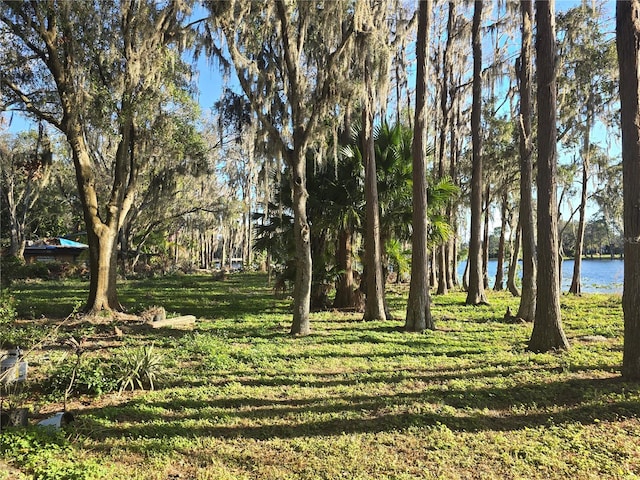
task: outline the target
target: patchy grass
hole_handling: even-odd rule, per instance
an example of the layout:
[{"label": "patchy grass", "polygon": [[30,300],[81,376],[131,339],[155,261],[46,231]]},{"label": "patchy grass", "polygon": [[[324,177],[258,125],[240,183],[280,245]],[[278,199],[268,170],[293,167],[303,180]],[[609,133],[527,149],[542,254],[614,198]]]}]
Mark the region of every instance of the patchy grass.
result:
[{"label": "patchy grass", "polygon": [[[635,478],[640,476],[640,386],[619,379],[622,350],[622,313],[619,295],[563,296],[562,301],[563,324],[572,346],[569,352],[540,354],[524,352],[532,325],[503,323],[505,309],[517,310],[518,300],[505,293],[488,292],[491,306],[467,307],[462,292],[432,298],[437,330],[423,334],[402,334],[406,286],[391,286],[390,305],[397,320],[363,323],[359,314],[320,312],[312,314],[312,336],[292,339],[288,334],[291,317],[287,300],[274,299],[263,275],[238,273],[221,282],[206,276],[185,276],[123,282],[119,299],[134,311],[161,304],[170,312],[195,315],[200,319],[195,330],[151,330],[120,323],[125,335],[115,340],[104,326],[80,325],[58,332],[58,339],[70,334],[86,336],[89,357],[113,358],[128,347],[152,344],[163,355],[165,372],[155,390],[74,397],[72,407],[78,418],[55,442],[34,431],[25,445],[24,434],[13,430],[0,435],[0,461],[29,478],[223,479],[520,478]],[[20,313],[32,309],[33,317],[66,315],[83,295],[85,284],[65,283],[21,284],[14,292]],[[48,376],[65,350],[56,342],[33,353],[30,405],[42,415],[60,408],[60,403],[44,403],[36,381]]]}]

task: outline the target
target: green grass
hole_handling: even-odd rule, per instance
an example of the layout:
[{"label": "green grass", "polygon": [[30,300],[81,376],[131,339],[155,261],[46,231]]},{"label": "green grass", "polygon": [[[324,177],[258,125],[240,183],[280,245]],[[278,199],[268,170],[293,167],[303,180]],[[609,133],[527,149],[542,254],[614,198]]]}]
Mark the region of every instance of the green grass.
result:
[{"label": "green grass", "polygon": [[[363,323],[359,314],[320,312],[312,314],[312,336],[294,339],[288,335],[291,318],[288,301],[275,299],[261,274],[237,274],[222,282],[206,276],[182,276],[123,282],[119,299],[134,312],[158,304],[177,314],[194,314],[200,319],[195,330],[150,330],[119,323],[126,333],[122,340],[110,339],[107,327],[84,325],[74,326],[94,348],[84,355],[112,358],[123,349],[152,343],[164,355],[166,372],[155,391],[76,397],[72,404],[78,420],[66,430],[65,442],[36,438],[27,442],[15,432],[0,434],[0,462],[22,471],[27,478],[234,479],[593,478],[640,478],[640,386],[619,379],[622,352],[622,313],[619,295],[562,296],[563,323],[573,348],[565,353],[530,354],[525,349],[532,325],[503,323],[502,318],[508,306],[517,311],[518,300],[505,293],[489,292],[490,306],[467,307],[463,292],[432,298],[437,330],[423,334],[401,333],[406,286],[392,288],[389,301],[396,320]],[[87,285],[70,282],[17,285],[14,291],[20,313],[64,317],[83,296]],[[63,349],[55,344],[33,354],[33,379],[45,378]],[[43,413],[59,407],[45,403],[38,395],[34,380],[31,401]],[[61,329],[60,336],[75,332]]]}]

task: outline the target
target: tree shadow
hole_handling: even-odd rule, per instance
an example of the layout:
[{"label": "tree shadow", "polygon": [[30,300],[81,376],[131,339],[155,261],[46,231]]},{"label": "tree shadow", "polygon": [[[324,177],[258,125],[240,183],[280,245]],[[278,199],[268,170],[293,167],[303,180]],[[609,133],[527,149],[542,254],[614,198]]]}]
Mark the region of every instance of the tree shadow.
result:
[{"label": "tree shadow", "polygon": [[[191,399],[147,401],[143,397],[116,408],[84,411],[86,434],[97,440],[112,438],[167,438],[185,436],[194,437],[241,438],[260,440],[275,438],[284,439],[315,436],[331,436],[354,433],[376,433],[442,425],[457,432],[511,431],[569,423],[591,424],[597,421],[609,421],[640,416],[640,403],[628,393],[637,391],[637,385],[624,382],[618,378],[592,379],[587,378],[507,387],[500,386],[460,389],[430,389],[423,392],[402,392],[366,395],[344,395],[309,398],[267,398],[236,395],[206,399]],[[326,389],[336,385],[321,382],[311,388]],[[103,427],[106,419],[114,423],[107,430]],[[102,424],[99,430],[90,427]]]}]

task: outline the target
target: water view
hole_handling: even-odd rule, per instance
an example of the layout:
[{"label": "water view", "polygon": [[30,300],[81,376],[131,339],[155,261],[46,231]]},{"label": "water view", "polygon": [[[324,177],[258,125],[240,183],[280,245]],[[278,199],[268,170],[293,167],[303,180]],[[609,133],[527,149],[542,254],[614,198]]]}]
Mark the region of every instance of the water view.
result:
[{"label": "water view", "polygon": [[[623,260],[617,259],[612,260],[608,259],[583,259],[582,264],[582,291],[585,293],[617,293],[621,294],[623,290]],[[574,260],[564,260],[562,266],[562,291],[567,292],[570,286],[573,272]],[[497,264],[497,260],[489,260],[488,271],[490,279],[489,284],[492,289],[494,283]],[[460,263],[458,270],[459,275],[462,276],[466,265],[466,260]],[[506,270],[505,272],[505,284],[506,282]]]}]

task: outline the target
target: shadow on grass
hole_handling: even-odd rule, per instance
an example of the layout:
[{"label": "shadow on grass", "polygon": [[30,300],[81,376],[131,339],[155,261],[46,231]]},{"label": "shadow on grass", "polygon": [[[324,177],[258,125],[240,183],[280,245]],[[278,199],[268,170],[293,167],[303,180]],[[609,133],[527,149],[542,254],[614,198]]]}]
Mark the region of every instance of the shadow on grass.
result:
[{"label": "shadow on grass", "polygon": [[[163,306],[170,312],[189,314],[208,319],[233,318],[239,315],[258,315],[280,313],[287,313],[289,306],[288,301],[274,299],[271,289],[266,283],[266,275],[254,273],[230,274],[226,280],[216,280],[210,275],[174,275],[144,279],[121,280],[118,284],[118,296],[120,302],[128,312],[139,313],[152,306]],[[26,283],[18,283],[11,287],[11,292],[18,301],[18,314],[25,318],[39,318],[43,316],[54,318],[63,318],[72,312],[77,304],[84,305],[88,297],[89,282],[75,278],[62,281],[51,280]]]},{"label": "shadow on grass", "polygon": [[[640,413],[640,401],[623,397],[636,387],[616,379],[575,379],[527,386],[450,390],[428,389],[424,392],[371,395],[352,395],[311,398],[272,399],[237,396],[199,400],[185,398],[168,401],[147,402],[143,399],[112,409],[84,412],[89,421],[88,434],[98,440],[109,438],[134,438],[208,437],[262,439],[278,438],[285,439],[314,436],[331,436],[354,433],[374,433],[439,426],[462,432],[509,431],[570,423],[590,424],[602,420],[614,421],[621,418],[638,417]],[[93,422],[102,424],[102,428],[93,430],[89,427]],[[108,429],[104,429],[104,418],[114,422]],[[616,400],[600,401],[607,396]]]}]

